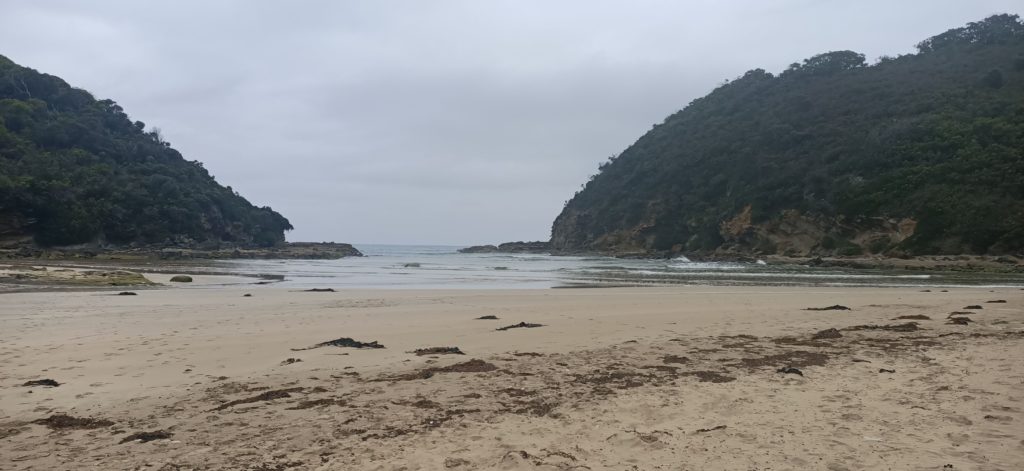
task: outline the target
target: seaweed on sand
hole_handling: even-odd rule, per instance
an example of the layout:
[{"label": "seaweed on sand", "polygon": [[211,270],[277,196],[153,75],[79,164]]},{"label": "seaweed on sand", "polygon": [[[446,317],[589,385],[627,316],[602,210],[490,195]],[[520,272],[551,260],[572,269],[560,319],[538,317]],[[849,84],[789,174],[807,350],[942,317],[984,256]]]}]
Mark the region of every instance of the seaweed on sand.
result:
[{"label": "seaweed on sand", "polygon": [[376,341],[366,342],[357,341],[351,338],[343,337],[336,339],[322,342],[309,347],[301,348],[293,348],[292,351],[301,351],[330,346],[355,348],[364,349],[362,348],[381,349],[386,347]]},{"label": "seaweed on sand", "polygon": [[541,327],[544,325],[535,323],[520,322],[520,323],[498,328],[495,330],[500,331],[504,331],[517,328],[534,328]]}]

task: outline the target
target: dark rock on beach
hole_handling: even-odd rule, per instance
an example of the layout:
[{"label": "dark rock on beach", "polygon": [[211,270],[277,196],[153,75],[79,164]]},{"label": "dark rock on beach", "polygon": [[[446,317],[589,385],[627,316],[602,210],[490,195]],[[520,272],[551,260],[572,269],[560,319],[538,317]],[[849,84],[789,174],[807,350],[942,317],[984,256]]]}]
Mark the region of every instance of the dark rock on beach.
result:
[{"label": "dark rock on beach", "polygon": [[176,275],[172,277],[171,276],[170,281],[173,282],[186,283],[191,282],[193,281],[192,277],[185,275]]}]

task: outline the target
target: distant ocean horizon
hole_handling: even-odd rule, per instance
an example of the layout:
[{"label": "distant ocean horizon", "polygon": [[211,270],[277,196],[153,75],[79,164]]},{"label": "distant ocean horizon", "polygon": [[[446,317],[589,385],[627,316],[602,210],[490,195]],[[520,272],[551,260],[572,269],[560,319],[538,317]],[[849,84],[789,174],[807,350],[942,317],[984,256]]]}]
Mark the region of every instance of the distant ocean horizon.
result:
[{"label": "distant ocean horizon", "polygon": [[206,266],[207,269],[249,275],[281,275],[285,280],[274,285],[298,289],[319,288],[352,289],[534,289],[583,287],[684,285],[809,286],[976,287],[1024,287],[1024,276],[1003,274],[855,269],[731,262],[694,262],[685,258],[637,260],[597,256],[553,256],[545,254],[514,254],[504,253],[466,254],[458,253],[459,245],[352,244],[366,256],[329,260],[222,260]]}]

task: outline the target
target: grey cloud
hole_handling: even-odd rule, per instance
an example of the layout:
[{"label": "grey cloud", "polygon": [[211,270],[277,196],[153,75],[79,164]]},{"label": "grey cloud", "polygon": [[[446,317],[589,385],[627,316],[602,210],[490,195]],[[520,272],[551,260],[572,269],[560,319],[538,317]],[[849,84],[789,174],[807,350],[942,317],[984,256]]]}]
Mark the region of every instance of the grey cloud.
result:
[{"label": "grey cloud", "polygon": [[827,50],[854,49],[870,57],[911,52],[915,41],[1000,11],[1012,13],[1018,2],[998,0],[960,1],[658,1],[436,1],[280,2],[262,1],[90,2],[41,0],[5,3],[0,16],[0,53],[22,64],[60,76],[99,97],[116,99],[135,118],[158,128],[188,158],[202,161],[219,179],[256,203],[270,205],[290,218],[296,227],[289,239],[397,243],[468,243],[547,238],[551,220],[601,161],[620,152],[654,124],[726,80],[758,67],[777,73],[788,64]]}]

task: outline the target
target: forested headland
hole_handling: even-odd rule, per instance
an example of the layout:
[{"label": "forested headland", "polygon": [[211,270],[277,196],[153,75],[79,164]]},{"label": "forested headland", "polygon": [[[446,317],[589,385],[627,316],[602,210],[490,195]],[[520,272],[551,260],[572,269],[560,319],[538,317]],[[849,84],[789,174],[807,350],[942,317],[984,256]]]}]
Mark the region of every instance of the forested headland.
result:
[{"label": "forested headland", "polygon": [[804,256],[865,255],[902,256],[936,254],[1019,254],[1024,248],[1024,25],[1016,15],[997,15],[920,41],[914,54],[880,58],[870,65],[864,55],[853,51],[833,51],[810,57],[775,75],[758,68],[728,82],[665,119],[618,155],[610,158],[570,201],[552,224],[552,249],[562,252],[601,252],[611,254],[738,253]]},{"label": "forested headland", "polygon": [[89,92],[73,87],[60,78],[18,65],[0,55],[0,239],[12,243],[29,241],[42,248],[80,244],[123,247],[148,245],[193,248],[261,248],[278,246],[285,241],[284,232],[293,228],[286,218],[269,207],[256,207],[231,188],[220,185],[199,161],[188,161],[155,131],[140,121],[132,121],[120,105],[111,100],[94,98]]}]

